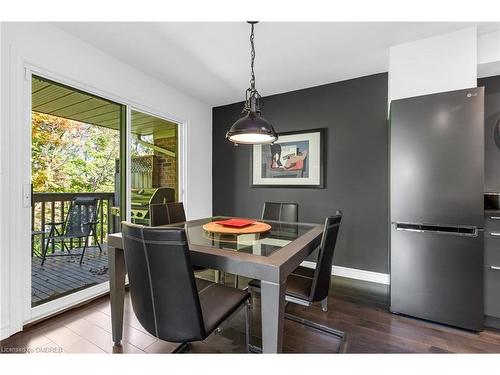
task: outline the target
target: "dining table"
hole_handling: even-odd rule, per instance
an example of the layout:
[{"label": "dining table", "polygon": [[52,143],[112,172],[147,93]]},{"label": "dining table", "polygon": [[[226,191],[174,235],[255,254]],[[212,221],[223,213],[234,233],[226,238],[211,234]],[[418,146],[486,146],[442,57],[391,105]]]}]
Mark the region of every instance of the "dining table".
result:
[{"label": "dining table", "polygon": [[[278,353],[282,352],[286,285],[287,277],[319,246],[323,231],[323,225],[310,223],[263,220],[254,220],[269,224],[270,229],[263,233],[225,234],[211,232],[206,230],[206,224],[225,219],[228,217],[216,216],[167,225],[182,228],[186,231],[193,266],[194,265],[249,278],[261,280],[262,353]],[[108,234],[108,256],[110,279],[110,292],[112,331],[113,342],[118,346],[122,341],[126,272],[121,233]]]}]

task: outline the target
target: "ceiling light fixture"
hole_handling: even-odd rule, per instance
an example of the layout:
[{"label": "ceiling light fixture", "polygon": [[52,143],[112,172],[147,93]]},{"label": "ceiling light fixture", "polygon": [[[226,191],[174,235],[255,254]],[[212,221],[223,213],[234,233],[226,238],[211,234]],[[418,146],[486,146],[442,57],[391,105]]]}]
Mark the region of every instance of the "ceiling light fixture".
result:
[{"label": "ceiling light fixture", "polygon": [[246,91],[246,98],[244,107],[242,112],[247,114],[235,122],[226,134],[226,139],[236,144],[268,144],[276,141],[278,137],[272,125],[265,119],[261,115],[262,99],[255,87],[254,60],[255,60],[254,33],[254,25],[259,21],[247,21],[251,26],[250,44],[251,46],[251,74],[250,87]]}]

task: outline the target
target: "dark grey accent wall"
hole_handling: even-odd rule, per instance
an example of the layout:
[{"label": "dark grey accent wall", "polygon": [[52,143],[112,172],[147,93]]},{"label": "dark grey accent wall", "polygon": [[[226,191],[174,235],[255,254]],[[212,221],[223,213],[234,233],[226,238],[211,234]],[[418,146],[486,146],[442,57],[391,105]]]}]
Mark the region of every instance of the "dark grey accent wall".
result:
[{"label": "dark grey accent wall", "polygon": [[337,209],[343,210],[344,217],[334,259],[335,265],[384,273],[388,273],[388,146],[387,95],[388,89],[387,74],[383,73],[272,96],[264,98],[263,115],[274,125],[277,132],[282,132],[322,128],[326,128],[325,151],[325,189],[289,188],[250,188],[250,160],[252,147],[241,145],[236,147],[225,140],[225,134],[235,120],[241,116],[242,102],[213,108],[213,214],[218,215],[260,217],[263,203],[267,201],[282,201],[299,203],[299,221],[322,223],[326,216],[334,214]]},{"label": "dark grey accent wall", "polygon": [[[478,86],[485,86],[485,175],[484,177],[485,191],[490,192],[500,192],[500,135],[497,128],[500,118],[500,76],[493,76],[478,80]],[[495,143],[495,131],[497,132],[496,139]]]}]

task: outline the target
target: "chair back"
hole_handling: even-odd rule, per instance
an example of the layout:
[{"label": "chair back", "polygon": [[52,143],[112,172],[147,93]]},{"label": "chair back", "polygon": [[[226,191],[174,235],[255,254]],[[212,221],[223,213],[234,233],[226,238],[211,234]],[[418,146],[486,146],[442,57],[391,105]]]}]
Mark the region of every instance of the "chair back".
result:
[{"label": "chair back", "polygon": [[298,204],[296,203],[267,202],[265,201],[262,213],[262,219],[265,220],[279,221],[288,222],[298,222]]},{"label": "chair back", "polygon": [[326,218],[325,223],[324,230],[319,250],[316,268],[314,274],[310,297],[310,301],[314,302],[322,300],[328,296],[331,278],[331,271],[334,252],[342,218],[342,212],[337,210],[336,215]]},{"label": "chair back", "polygon": [[151,334],[160,339],[171,342],[186,342],[203,340],[205,336],[205,328],[196,285],[191,263],[188,245],[184,229],[171,227],[153,228],[122,222],[122,233],[125,259],[129,280],[130,293],[133,309],[141,325]]},{"label": "chair back", "polygon": [[170,202],[166,204],[167,208],[168,215],[170,223],[171,224],[185,222],[186,220],[185,212],[184,207],[182,202]]},{"label": "chair back", "polygon": [[64,226],[64,234],[68,236],[77,237],[84,237],[89,236],[93,225],[96,225],[97,221],[99,201],[99,198],[95,197],[76,197],[71,201],[70,205]]},{"label": "chair back", "polygon": [[153,227],[170,224],[168,216],[166,204],[165,203],[161,203],[159,204],[151,204],[150,207],[150,226]]},{"label": "chair back", "polygon": [[152,227],[177,223],[186,221],[185,211],[182,202],[171,202],[163,204],[150,204],[150,224]]}]

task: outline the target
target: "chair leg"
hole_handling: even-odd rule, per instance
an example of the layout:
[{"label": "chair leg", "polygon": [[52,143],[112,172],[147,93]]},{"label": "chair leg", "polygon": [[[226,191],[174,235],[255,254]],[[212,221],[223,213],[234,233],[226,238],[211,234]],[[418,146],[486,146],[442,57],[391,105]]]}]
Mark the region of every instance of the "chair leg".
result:
[{"label": "chair leg", "polygon": [[246,302],[245,316],[246,320],[246,335],[245,344],[246,352],[249,353],[251,352],[251,342],[253,334],[253,323],[252,302],[252,295]]},{"label": "chair leg", "polygon": [[321,305],[322,311],[327,312],[328,310],[328,296],[326,297],[321,301]]},{"label": "chair leg", "polygon": [[41,266],[43,266],[46,258],[46,244],[42,244],[42,252],[41,256],[42,256]]},{"label": "chair leg", "polygon": [[64,240],[62,240],[62,243],[61,241],[64,250],[65,248],[68,253],[69,254],[71,254],[70,250],[66,244]]},{"label": "chair leg", "polygon": [[[285,312],[283,317],[286,319],[291,320],[309,327],[320,331],[334,336],[340,338],[340,342],[338,350],[339,353],[343,353],[346,339],[346,335],[345,332],[336,329],[317,323],[310,321],[289,313]],[[328,297],[327,297],[321,301],[322,309],[323,311],[327,311],[327,305]],[[248,290],[251,294],[250,298],[253,302],[253,300],[255,289],[249,286],[244,290]],[[250,344],[250,352],[261,352],[261,348],[254,346]]]},{"label": "chair leg", "polygon": [[102,249],[97,237],[97,234],[94,229],[93,234],[93,236],[96,243],[98,247],[101,254],[102,254]]},{"label": "chair leg", "polygon": [[[48,250],[49,242],[50,244],[51,239],[48,239],[45,245],[44,247],[43,245],[42,256],[42,260],[41,265],[43,266],[44,263],[46,259],[46,255]],[[53,238],[52,241],[54,241]]]},{"label": "chair leg", "polygon": [[251,295],[249,301],[250,315],[248,323],[249,323],[248,329],[249,329],[248,341],[247,350],[250,353],[262,353],[262,348],[252,344],[253,332],[253,303],[255,290],[252,287],[248,286],[247,287],[243,289],[249,291]]},{"label": "chair leg", "polygon": [[84,246],[82,252],[82,254],[80,260],[80,265],[81,265],[83,260],[86,248],[88,244],[88,237],[86,237],[84,242]]},{"label": "chair leg", "polygon": [[239,276],[237,275],[235,275],[234,286],[237,290],[238,289],[239,283]]},{"label": "chair leg", "polygon": [[346,336],[345,332],[336,329],[314,322],[310,321],[289,313],[285,313],[285,319],[291,320],[306,326],[337,337],[341,339],[338,352],[341,353],[345,344]]},{"label": "chair leg", "polygon": [[189,344],[187,343],[180,343],[175,349],[170,352],[170,354],[175,354],[180,353],[189,348]]}]

